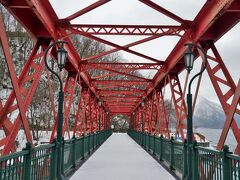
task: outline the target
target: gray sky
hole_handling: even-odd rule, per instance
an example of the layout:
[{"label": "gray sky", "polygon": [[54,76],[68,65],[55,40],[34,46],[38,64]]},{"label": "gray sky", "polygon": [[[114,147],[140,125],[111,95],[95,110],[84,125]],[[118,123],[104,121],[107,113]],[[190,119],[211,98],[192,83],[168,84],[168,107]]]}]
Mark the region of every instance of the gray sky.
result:
[{"label": "gray sky", "polygon": [[[112,0],[112,1],[93,11],[73,20],[72,23],[87,24],[138,24],[161,25],[179,25],[178,23],[141,3],[136,0]],[[238,24],[216,43],[216,45],[225,63],[236,84],[240,77],[240,24]],[[158,59],[165,60],[179,39],[178,37],[162,37],[162,38],[155,40],[136,46],[131,49],[151,56]],[[194,18],[206,1],[200,0],[196,1],[190,0],[186,0],[182,1],[178,0],[152,0],[156,3],[176,14],[184,19],[192,20]],[[49,0],[60,18],[64,18],[85,7],[97,1],[89,0],[82,1],[76,0]],[[207,73],[205,72],[203,76],[203,81],[200,90],[199,95],[205,97],[215,102],[219,103]],[[120,45],[124,45],[142,38],[137,36],[133,37],[129,36],[100,36],[100,37]],[[120,51],[124,59],[133,62],[149,62],[134,55]],[[190,74],[195,74],[199,70],[201,61],[198,60],[194,65],[194,69]],[[182,72],[180,76],[182,87],[184,82],[185,72]],[[170,95],[166,90],[166,96],[169,97]]]}]

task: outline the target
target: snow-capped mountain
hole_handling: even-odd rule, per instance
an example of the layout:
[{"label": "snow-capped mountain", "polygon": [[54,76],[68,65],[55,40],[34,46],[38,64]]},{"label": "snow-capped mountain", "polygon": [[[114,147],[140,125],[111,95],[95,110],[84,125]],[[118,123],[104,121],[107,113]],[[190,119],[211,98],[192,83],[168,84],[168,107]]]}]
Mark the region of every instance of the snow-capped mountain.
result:
[{"label": "snow-capped mountain", "polygon": [[[197,101],[196,107],[193,118],[193,126],[196,128],[202,127],[203,128],[208,128],[219,129],[223,127],[224,125],[225,119],[226,117],[220,104],[215,103],[205,98],[201,97],[199,97]],[[237,121],[239,121],[238,119]]]}]

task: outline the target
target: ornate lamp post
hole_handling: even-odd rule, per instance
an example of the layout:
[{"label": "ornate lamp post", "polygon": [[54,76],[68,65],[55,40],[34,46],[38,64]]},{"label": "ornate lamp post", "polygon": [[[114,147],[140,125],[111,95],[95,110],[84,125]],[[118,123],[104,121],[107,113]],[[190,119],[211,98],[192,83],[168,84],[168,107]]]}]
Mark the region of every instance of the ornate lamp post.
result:
[{"label": "ornate lamp post", "polygon": [[193,114],[192,107],[192,101],[191,86],[195,78],[203,73],[206,68],[207,64],[207,55],[204,49],[203,48],[192,43],[188,43],[190,44],[185,44],[185,46],[188,46],[188,50],[186,51],[184,56],[185,64],[185,68],[188,72],[189,74],[192,69],[193,69],[194,59],[194,54],[193,50],[196,49],[198,49],[203,53],[204,57],[205,63],[203,67],[200,71],[200,72],[193,76],[189,83],[188,89],[187,100],[188,109],[187,124],[187,135],[188,153],[188,174],[187,179],[190,180],[192,179],[192,149],[191,149],[193,142],[193,127],[192,118]]},{"label": "ornate lamp post", "polygon": [[133,122],[133,130],[136,130],[134,129],[135,127],[135,119],[134,115],[135,117],[135,112],[132,112]]},{"label": "ornate lamp post", "polygon": [[99,114],[98,125],[98,129],[100,132],[100,108],[102,104],[102,102],[100,101],[98,101],[99,110]]},{"label": "ornate lamp post", "polygon": [[144,133],[144,123],[143,110],[144,105],[144,101],[143,99],[141,103],[142,109],[142,144],[143,146]]},{"label": "ornate lamp post", "polygon": [[57,50],[57,54],[58,60],[57,58],[58,67],[60,71],[61,72],[65,65],[67,56],[67,51],[66,51],[63,46],[68,42],[62,41],[57,41],[49,45],[49,47],[45,50],[44,59],[45,65],[48,70],[53,74],[56,76],[59,81],[60,89],[59,93],[58,106],[58,112],[57,139],[57,179],[60,180],[65,179],[64,174],[63,176],[61,167],[62,161],[62,135],[63,117],[63,105],[64,99],[63,84],[61,79],[59,75],[48,66],[47,60],[47,56],[48,52],[52,47],[57,45],[59,44],[62,46]]}]

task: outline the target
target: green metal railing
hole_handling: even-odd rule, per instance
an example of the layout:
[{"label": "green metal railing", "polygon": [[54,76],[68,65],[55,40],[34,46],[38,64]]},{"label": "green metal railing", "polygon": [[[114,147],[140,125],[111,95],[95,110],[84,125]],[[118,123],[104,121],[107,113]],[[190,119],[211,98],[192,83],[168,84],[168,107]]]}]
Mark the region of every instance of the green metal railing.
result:
[{"label": "green metal railing", "polygon": [[[195,141],[192,147],[192,158],[193,160],[191,170],[192,168],[192,179],[195,180],[204,179],[211,180],[240,180],[240,156],[232,154],[229,150],[227,146],[224,146],[224,149],[221,151],[214,150],[209,148],[199,146]],[[139,132],[133,130],[129,130],[128,133],[130,137],[131,137],[139,144],[161,161],[166,161],[169,165],[169,169],[176,170],[182,174],[182,178],[185,179],[188,173],[187,162],[187,143],[185,142],[183,143],[175,141],[172,137],[170,140],[162,137],[164,136],[159,137]]]},{"label": "green metal railing", "polygon": [[[56,147],[56,143],[54,140],[52,144],[44,145],[37,147],[33,148],[30,143],[27,143],[25,148],[20,152],[13,153],[6,156],[0,156],[0,180],[52,180],[56,179],[56,170],[57,166],[56,161],[57,156]],[[67,141],[63,141],[63,157],[62,168],[64,174],[67,174],[72,170],[87,156],[97,147],[101,145],[113,132],[110,130],[106,130],[78,138],[73,137],[72,139]]]}]

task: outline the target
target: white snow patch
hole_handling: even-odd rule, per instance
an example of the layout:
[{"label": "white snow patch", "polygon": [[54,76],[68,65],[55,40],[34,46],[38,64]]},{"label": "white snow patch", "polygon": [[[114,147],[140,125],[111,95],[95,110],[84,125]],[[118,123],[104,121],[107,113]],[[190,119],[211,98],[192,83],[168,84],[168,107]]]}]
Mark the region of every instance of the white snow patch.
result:
[{"label": "white snow patch", "polygon": [[137,180],[158,179],[171,180],[176,179],[169,173],[145,151],[126,134],[113,134],[79,169],[69,180],[97,180],[95,179],[102,180]]}]

